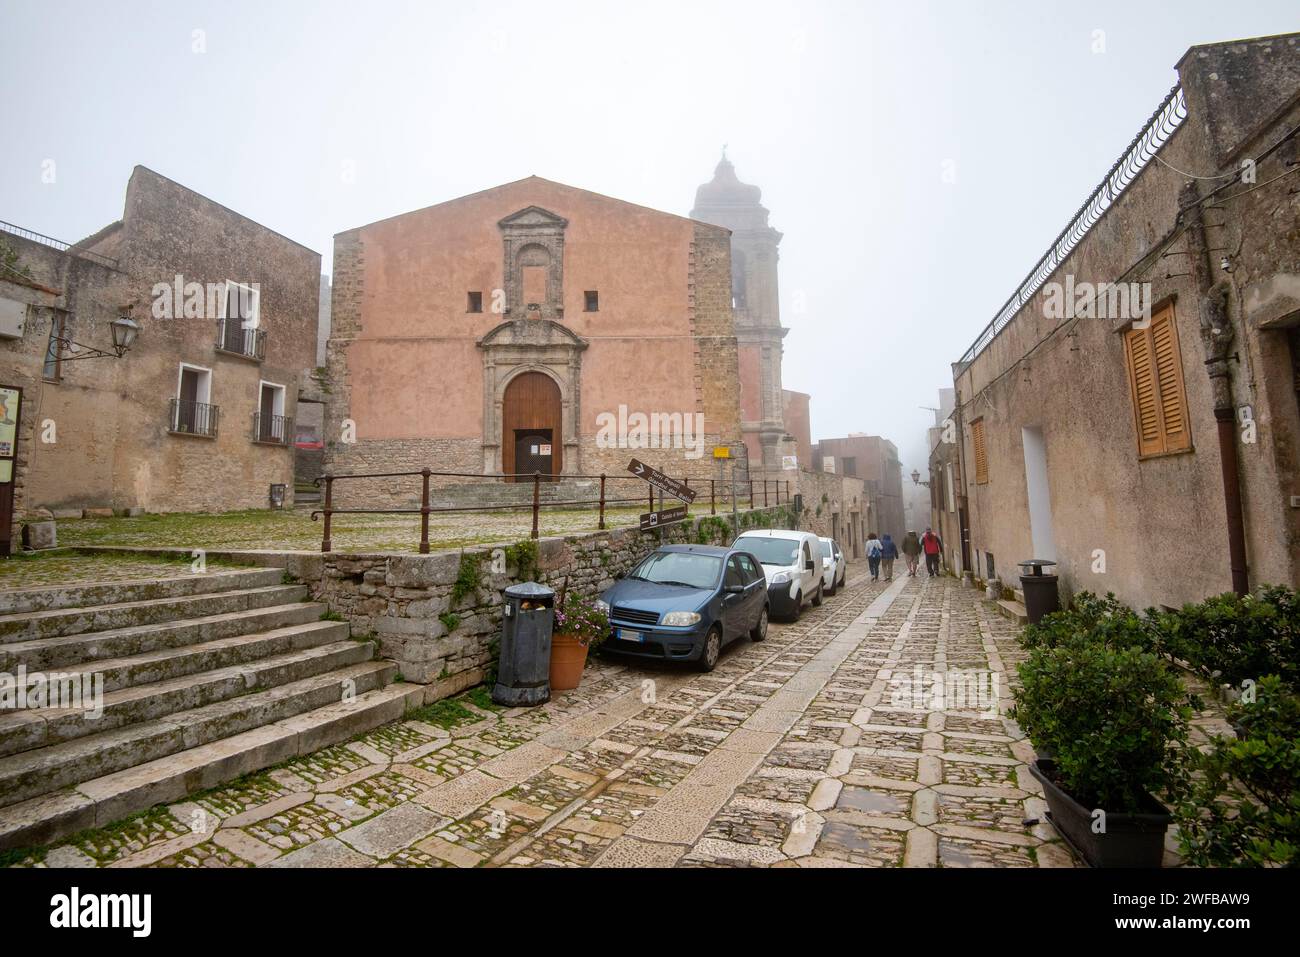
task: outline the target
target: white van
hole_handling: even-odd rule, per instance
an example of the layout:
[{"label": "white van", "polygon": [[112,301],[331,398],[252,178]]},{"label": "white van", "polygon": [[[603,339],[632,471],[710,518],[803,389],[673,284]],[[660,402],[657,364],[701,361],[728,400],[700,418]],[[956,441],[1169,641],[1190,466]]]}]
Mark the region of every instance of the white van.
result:
[{"label": "white van", "polygon": [[823,545],[816,534],[798,530],[766,529],[746,531],[733,543],[732,548],[748,552],[758,559],[766,577],[771,613],[793,621],[799,619],[804,601],[809,601],[815,606],[821,604],[823,593]]}]

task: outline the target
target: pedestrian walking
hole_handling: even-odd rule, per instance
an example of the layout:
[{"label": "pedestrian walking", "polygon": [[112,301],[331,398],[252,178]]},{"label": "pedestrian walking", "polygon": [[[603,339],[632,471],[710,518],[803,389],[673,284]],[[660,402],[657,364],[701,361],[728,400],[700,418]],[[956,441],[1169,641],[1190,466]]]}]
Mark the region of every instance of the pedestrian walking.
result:
[{"label": "pedestrian walking", "polygon": [[893,562],[899,558],[899,552],[896,544],[889,533],[885,533],[881,541],[882,550],[881,557],[881,565],[885,580],[892,580]]},{"label": "pedestrian walking", "polygon": [[940,558],[942,554],[943,547],[941,538],[935,534],[931,528],[927,527],[921,541],[922,548],[925,555],[927,570],[930,577],[934,577],[939,574],[940,566]]},{"label": "pedestrian walking", "polygon": [[882,543],[875,532],[870,532],[867,538],[865,551],[869,565],[872,581],[878,581],[883,549]]},{"label": "pedestrian walking", "polygon": [[901,549],[906,558],[909,578],[916,576],[922,549],[920,541],[915,531],[908,531],[902,543]]}]

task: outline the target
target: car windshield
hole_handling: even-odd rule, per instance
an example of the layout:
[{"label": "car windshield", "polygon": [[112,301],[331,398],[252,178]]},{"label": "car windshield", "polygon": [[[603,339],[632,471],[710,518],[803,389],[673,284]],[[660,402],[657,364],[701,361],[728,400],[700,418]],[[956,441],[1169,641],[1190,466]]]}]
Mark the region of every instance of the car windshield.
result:
[{"label": "car windshield", "polygon": [[789,539],[754,537],[742,537],[736,541],[733,547],[738,550],[746,551],[754,555],[764,565],[788,566],[796,563],[798,552],[798,543]]},{"label": "car windshield", "polygon": [[722,561],[721,557],[685,552],[653,552],[629,573],[628,578],[669,585],[677,585],[702,589],[715,587],[720,576]]}]

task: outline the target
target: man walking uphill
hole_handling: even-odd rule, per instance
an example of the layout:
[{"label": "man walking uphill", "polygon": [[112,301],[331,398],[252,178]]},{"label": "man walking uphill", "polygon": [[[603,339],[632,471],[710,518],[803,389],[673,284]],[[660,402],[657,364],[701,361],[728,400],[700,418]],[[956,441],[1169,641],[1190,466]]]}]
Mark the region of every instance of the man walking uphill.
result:
[{"label": "man walking uphill", "polygon": [[919,539],[914,531],[908,531],[901,545],[901,550],[906,558],[909,577],[915,577],[922,549]]},{"label": "man walking uphill", "polygon": [[925,556],[927,568],[930,578],[939,574],[940,558],[942,551],[942,540],[935,534],[931,528],[927,527],[924,535],[921,540],[921,545]]}]

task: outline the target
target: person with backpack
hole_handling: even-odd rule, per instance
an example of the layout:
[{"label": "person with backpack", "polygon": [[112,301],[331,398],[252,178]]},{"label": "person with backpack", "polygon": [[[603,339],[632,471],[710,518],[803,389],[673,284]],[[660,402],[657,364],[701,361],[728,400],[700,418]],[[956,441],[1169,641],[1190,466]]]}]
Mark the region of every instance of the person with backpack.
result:
[{"label": "person with backpack", "polygon": [[918,569],[919,557],[922,551],[921,545],[918,537],[914,531],[908,531],[903,541],[901,549],[906,558],[909,577],[915,577]]},{"label": "person with backpack", "polygon": [[875,532],[870,532],[866,541],[866,555],[869,565],[872,581],[878,581],[883,547]]},{"label": "person with backpack", "polygon": [[885,533],[881,542],[882,546],[881,562],[886,581],[892,580],[893,562],[899,558],[899,552],[896,544],[889,533]]},{"label": "person with backpack", "polygon": [[941,556],[943,547],[941,538],[935,534],[931,528],[927,527],[924,535],[921,540],[921,545],[925,556],[928,574],[933,578],[939,574]]}]

